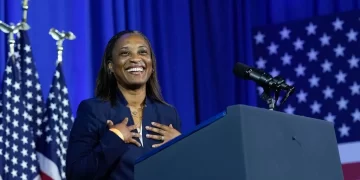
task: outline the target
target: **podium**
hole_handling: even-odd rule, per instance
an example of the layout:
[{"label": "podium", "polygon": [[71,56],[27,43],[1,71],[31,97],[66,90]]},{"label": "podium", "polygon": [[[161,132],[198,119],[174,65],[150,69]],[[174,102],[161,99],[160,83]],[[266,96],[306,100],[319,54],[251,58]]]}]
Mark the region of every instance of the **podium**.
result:
[{"label": "podium", "polygon": [[229,107],[223,112],[196,127],[193,131],[185,133],[137,160],[134,168],[135,180],[342,180],[343,176],[334,128],[332,123],[326,121],[259,108],[243,105],[234,105]]}]

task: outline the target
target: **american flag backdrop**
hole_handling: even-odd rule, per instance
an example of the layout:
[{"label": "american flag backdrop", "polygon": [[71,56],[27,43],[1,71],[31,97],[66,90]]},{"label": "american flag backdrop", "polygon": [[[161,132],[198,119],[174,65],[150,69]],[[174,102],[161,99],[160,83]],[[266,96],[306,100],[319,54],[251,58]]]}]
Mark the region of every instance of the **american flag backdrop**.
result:
[{"label": "american flag backdrop", "polygon": [[68,91],[63,74],[61,63],[57,63],[49,95],[45,106],[44,102],[38,74],[34,61],[29,38],[26,31],[20,31],[19,36],[16,42],[15,54],[13,56],[16,60],[8,60],[4,73],[0,95],[1,99],[0,106],[0,180],[17,179],[33,179],[52,180],[65,179],[65,166],[66,152],[68,141],[68,137],[74,119],[70,108]]},{"label": "american flag backdrop", "polygon": [[[335,130],[345,179],[347,180],[360,179],[360,39],[359,35],[360,27],[360,12],[355,11],[312,18],[300,21],[292,22],[257,28],[253,28],[253,53],[256,67],[264,70],[268,72],[274,77],[279,75],[285,78],[287,83],[296,87],[296,92],[285,103],[279,110],[287,113],[301,115],[325,120],[334,123]],[[259,87],[259,93],[263,92]]]},{"label": "american flag backdrop", "polygon": [[4,180],[15,179],[39,179],[39,169],[36,151],[35,139],[32,126],[30,122],[31,117],[30,117],[26,107],[26,101],[22,90],[21,63],[21,57],[18,51],[15,54],[11,55],[7,62],[4,73],[2,84],[2,94],[0,114],[0,174],[0,178]]},{"label": "american flag backdrop", "polygon": [[24,100],[26,109],[28,113],[28,119],[32,125],[35,136],[35,143],[37,140],[43,133],[40,127],[42,123],[43,114],[44,106],[44,102],[40,83],[39,79],[39,75],[37,70],[33,56],[32,51],[30,40],[27,31],[19,31],[19,38],[17,46],[21,58],[20,63],[21,68],[22,88],[22,92],[24,96]]},{"label": "american flag backdrop", "polygon": [[66,178],[65,174],[66,154],[68,143],[69,136],[72,126],[74,119],[70,106],[69,99],[68,90],[65,81],[65,79],[62,68],[62,62],[57,62],[57,65],[54,74],[49,94],[47,100],[44,121],[41,129],[44,129],[44,134],[41,136],[41,140],[37,144],[38,156],[40,164],[42,180],[65,180]]}]

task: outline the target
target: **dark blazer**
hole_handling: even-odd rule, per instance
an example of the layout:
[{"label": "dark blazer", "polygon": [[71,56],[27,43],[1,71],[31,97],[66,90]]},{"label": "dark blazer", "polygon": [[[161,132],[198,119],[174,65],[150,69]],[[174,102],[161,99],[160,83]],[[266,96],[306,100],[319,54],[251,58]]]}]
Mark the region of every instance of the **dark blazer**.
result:
[{"label": "dark blazer", "polygon": [[[156,134],[145,129],[145,126],[151,126],[152,121],[167,125],[172,124],[180,133],[181,123],[178,113],[174,107],[155,101],[148,97],[146,99],[146,103],[143,114],[143,126],[142,131],[144,147],[138,147],[133,144],[127,144],[119,137],[114,133],[109,130],[106,124],[106,120],[112,120],[115,124],[119,123],[126,117],[128,117],[128,125],[134,124],[129,107],[126,107],[127,102],[120,92],[117,96],[117,104],[112,108],[110,102],[106,102],[96,98],[89,99],[82,101],[78,107],[76,118],[70,134],[69,145],[67,150],[66,167],[66,175],[68,180],[92,179],[133,180],[134,164],[135,160],[149,151],[153,150],[152,145],[162,142],[156,140],[145,138],[146,134]],[[137,138],[139,142],[141,141]]]}]

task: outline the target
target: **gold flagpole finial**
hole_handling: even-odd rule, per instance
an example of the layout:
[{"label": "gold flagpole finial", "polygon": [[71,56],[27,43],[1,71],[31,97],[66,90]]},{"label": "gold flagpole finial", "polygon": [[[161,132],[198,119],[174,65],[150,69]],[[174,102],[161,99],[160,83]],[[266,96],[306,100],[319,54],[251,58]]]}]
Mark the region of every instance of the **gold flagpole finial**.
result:
[{"label": "gold flagpole finial", "polygon": [[15,49],[15,40],[14,36],[21,30],[28,30],[30,28],[28,24],[24,22],[21,22],[16,25],[12,24],[14,23],[7,24],[1,21],[0,22],[0,30],[7,34],[8,34],[8,43],[10,47],[10,56],[13,57],[14,57]]},{"label": "gold flagpole finial", "polygon": [[28,0],[22,0],[22,7],[23,11],[22,22],[27,22],[27,12],[29,7],[28,6]]},{"label": "gold flagpole finial", "polygon": [[62,61],[63,43],[63,42],[65,39],[70,40],[74,40],[76,37],[73,33],[69,31],[70,32],[63,32],[65,31],[60,32],[60,31],[54,28],[51,28],[49,32],[49,33],[55,41],[56,39],[57,51],[58,54],[57,63],[61,63]]}]

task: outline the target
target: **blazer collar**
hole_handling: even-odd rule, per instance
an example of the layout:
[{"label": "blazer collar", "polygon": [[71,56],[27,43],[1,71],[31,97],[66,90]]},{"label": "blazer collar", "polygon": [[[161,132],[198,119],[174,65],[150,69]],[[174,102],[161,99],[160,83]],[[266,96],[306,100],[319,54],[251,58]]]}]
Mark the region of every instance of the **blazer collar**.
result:
[{"label": "blazer collar", "polygon": [[[149,139],[145,137],[147,133],[152,133],[145,129],[146,126],[152,126],[151,123],[153,121],[158,121],[159,116],[158,118],[157,112],[155,107],[153,106],[154,102],[153,100],[147,96],[146,95],[145,102],[145,106],[143,110],[142,130],[143,137],[144,147],[147,151],[152,149],[151,145],[159,142],[156,141],[151,139]],[[131,115],[130,109],[127,107],[128,103],[123,95],[120,90],[117,93],[117,97],[119,106],[117,106],[118,108],[118,112],[129,118],[129,122],[128,125],[133,125],[134,123],[133,119]],[[138,138],[135,139],[137,139],[139,143],[140,142]]]},{"label": "blazer collar", "polygon": [[[128,104],[127,100],[125,98],[120,90],[118,90],[117,93],[117,99],[120,104],[124,106],[127,106]],[[145,107],[153,103],[151,99],[146,95],[144,104],[145,106]]]}]

